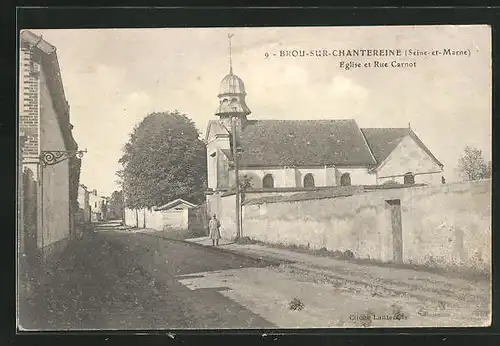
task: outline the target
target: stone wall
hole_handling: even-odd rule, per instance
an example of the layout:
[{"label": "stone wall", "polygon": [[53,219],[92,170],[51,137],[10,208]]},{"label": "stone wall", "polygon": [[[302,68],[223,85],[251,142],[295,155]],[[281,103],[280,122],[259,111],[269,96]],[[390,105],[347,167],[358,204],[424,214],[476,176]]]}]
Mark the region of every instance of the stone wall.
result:
[{"label": "stone wall", "polygon": [[125,225],[132,227],[145,228],[157,230],[173,229],[178,230],[188,230],[188,217],[189,209],[159,211],[151,209],[127,209],[125,211]]},{"label": "stone wall", "polygon": [[340,251],[351,250],[357,258],[368,258],[383,261],[394,261],[396,245],[392,222],[391,206],[387,201],[399,200],[401,208],[402,261],[406,263],[477,267],[488,270],[491,260],[491,180],[429,186],[375,190],[345,197],[314,199],[269,203],[252,203],[249,199],[243,207],[243,234],[251,238],[270,243],[275,243],[304,246],[314,249],[325,248],[332,251]]},{"label": "stone wall", "polygon": [[[39,240],[39,246],[44,247],[56,242],[63,240],[70,235],[70,228],[69,173],[69,160],[65,160],[54,165],[50,165],[43,168],[42,202],[43,216],[43,233]],[[47,85],[46,77],[43,70],[40,70],[40,146],[41,150],[68,150],[66,147],[56,111],[54,108],[51,94]]]}]

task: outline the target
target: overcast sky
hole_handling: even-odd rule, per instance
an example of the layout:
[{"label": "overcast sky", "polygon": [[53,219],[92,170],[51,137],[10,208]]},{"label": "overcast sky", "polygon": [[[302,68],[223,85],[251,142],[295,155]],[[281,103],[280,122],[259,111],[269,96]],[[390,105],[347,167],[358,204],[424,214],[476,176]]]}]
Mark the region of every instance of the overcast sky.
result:
[{"label": "overcast sky", "polygon": [[[122,148],[134,126],[152,111],[180,110],[192,118],[203,136],[209,120],[214,119],[220,80],[228,73],[228,33],[234,33],[232,40],[234,72],[244,80],[252,119],[356,119],[360,127],[407,127],[409,122],[415,132],[444,165],[447,181],[457,180],[456,163],[466,144],[483,149],[487,158],[491,158],[491,51],[490,28],[486,26],[441,26],[434,27],[247,28],[181,29],[31,30],[56,46],[66,95],[70,105],[74,136],[80,148],[89,150],[83,159],[81,182],[103,195],[109,195],[117,188],[115,182]],[[470,56],[436,56],[399,59],[403,61],[416,61],[416,68],[362,68],[347,70],[339,68],[340,61],[392,61],[394,58],[346,58],[330,57],[282,58],[271,55],[283,49],[371,49],[400,49],[441,50],[448,48],[470,50]]]}]

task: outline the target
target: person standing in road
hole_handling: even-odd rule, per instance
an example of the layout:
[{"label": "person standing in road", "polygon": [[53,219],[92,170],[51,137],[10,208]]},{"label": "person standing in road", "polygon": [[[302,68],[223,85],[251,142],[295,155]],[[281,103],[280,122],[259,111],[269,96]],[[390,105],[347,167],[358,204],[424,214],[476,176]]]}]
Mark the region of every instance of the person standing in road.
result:
[{"label": "person standing in road", "polygon": [[221,236],[220,231],[220,223],[216,216],[216,214],[214,214],[212,219],[210,220],[209,225],[209,236],[212,240],[213,246],[219,246],[219,240]]}]

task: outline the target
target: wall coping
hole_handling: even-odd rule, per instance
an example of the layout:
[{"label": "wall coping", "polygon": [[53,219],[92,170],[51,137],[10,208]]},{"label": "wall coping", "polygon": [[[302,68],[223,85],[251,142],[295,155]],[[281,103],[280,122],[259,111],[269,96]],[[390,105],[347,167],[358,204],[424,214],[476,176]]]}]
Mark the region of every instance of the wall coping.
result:
[{"label": "wall coping", "polygon": [[389,190],[413,188],[426,186],[428,185],[422,184],[404,185],[362,185],[325,187],[321,189],[300,189],[298,193],[286,196],[281,195],[273,196],[266,196],[258,198],[246,200],[243,204],[246,205],[270,203],[289,202],[308,200],[313,200],[344,197],[348,197],[353,195],[357,195],[378,190]]}]

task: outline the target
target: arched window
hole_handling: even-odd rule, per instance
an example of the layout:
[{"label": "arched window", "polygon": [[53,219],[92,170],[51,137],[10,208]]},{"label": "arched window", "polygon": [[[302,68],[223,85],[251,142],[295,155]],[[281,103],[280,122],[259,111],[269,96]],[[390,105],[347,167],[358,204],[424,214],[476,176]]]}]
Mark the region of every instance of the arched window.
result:
[{"label": "arched window", "polygon": [[351,180],[350,175],[349,173],[345,173],[341,175],[341,186],[350,186],[351,184]]},{"label": "arched window", "polygon": [[303,185],[305,187],[313,187],[315,186],[314,177],[312,173],[309,173],[304,176]]},{"label": "arched window", "polygon": [[404,184],[415,184],[415,179],[414,175],[410,172],[409,172],[405,174],[404,179]]},{"label": "arched window", "polygon": [[272,175],[270,174],[268,174],[264,176],[262,182],[263,188],[274,188],[274,180]]}]

